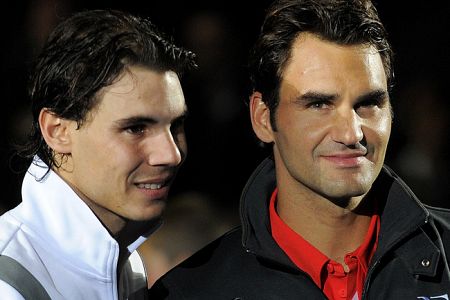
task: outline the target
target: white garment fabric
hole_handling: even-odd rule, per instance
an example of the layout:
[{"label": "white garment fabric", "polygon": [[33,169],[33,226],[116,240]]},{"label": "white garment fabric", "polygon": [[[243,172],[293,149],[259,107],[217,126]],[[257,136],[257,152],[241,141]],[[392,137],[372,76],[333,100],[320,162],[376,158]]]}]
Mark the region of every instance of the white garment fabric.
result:
[{"label": "white garment fabric", "polygon": [[1,299],[10,300],[26,300],[22,295],[9,285],[1,280],[0,281],[0,287],[1,295]]},{"label": "white garment fabric", "polygon": [[[52,299],[147,299],[145,269],[142,261],[135,250],[146,238],[141,237],[127,248],[132,254],[122,272],[120,283],[117,282],[117,265],[119,257],[119,246],[90,209],[64,181],[52,170],[41,180],[48,168],[41,160],[34,160],[24,178],[22,189],[22,202],[15,208],[0,216],[0,254],[14,258],[38,279]],[[23,299],[14,288],[0,281],[0,294],[3,299]],[[134,292],[141,289],[141,293]],[[8,298],[3,297],[8,293]]]}]

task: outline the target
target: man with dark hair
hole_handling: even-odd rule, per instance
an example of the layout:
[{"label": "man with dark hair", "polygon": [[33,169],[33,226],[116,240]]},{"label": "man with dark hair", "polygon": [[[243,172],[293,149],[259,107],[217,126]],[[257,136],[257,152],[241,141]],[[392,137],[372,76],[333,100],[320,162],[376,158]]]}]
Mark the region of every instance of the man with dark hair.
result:
[{"label": "man with dark hair", "polygon": [[50,36],[38,59],[31,79],[30,96],[32,103],[33,122],[28,142],[19,150],[19,155],[32,161],[23,181],[21,204],[0,217],[0,292],[2,299],[144,299],[148,296],[145,270],[136,249],[152,231],[158,227],[170,186],[187,153],[183,124],[187,109],[179,77],[186,71],[196,66],[194,54],[176,46],[148,20],[110,9],[78,12],[58,25]]},{"label": "man with dark hair", "polygon": [[372,3],[367,0],[280,0],[274,2],[267,12],[259,37],[252,51],[249,66],[253,88],[249,104],[252,126],[258,138],[272,149],[272,154],[256,170],[247,183],[241,198],[241,227],[226,234],[169,272],[153,286],[150,294],[156,298],[186,299],[449,299],[450,287],[449,255],[450,251],[450,211],[423,205],[400,178],[383,163],[391,131],[392,113],[389,92],[393,77],[392,54],[385,30]]}]

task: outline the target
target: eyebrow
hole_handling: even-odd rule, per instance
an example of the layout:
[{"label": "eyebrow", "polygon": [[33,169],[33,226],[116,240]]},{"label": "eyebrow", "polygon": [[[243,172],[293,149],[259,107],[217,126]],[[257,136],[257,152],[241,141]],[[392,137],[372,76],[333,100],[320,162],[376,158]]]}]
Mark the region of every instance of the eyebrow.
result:
[{"label": "eyebrow", "polygon": [[359,103],[367,101],[374,101],[381,102],[381,101],[386,99],[387,100],[389,99],[389,95],[387,91],[386,90],[378,89],[365,94],[360,96],[357,98],[357,102]]},{"label": "eyebrow", "polygon": [[[330,94],[319,92],[309,91],[295,98],[294,101],[299,104],[305,104],[317,102],[331,102],[336,101],[340,94]],[[380,101],[385,100],[383,99],[388,99],[388,94],[386,90],[381,89],[377,89],[364,94],[357,97],[356,102],[358,103],[371,100]]]},{"label": "eyebrow", "polygon": [[318,92],[310,91],[307,92],[297,97],[294,101],[295,102],[301,104],[316,102],[327,101],[334,101],[339,96],[336,94],[330,94]]},{"label": "eyebrow", "polygon": [[[116,124],[120,127],[125,127],[136,124],[140,124],[144,123],[149,124],[157,124],[159,119],[147,116],[134,116],[132,117],[126,118],[115,121]],[[185,109],[182,114],[173,119],[172,119],[170,123],[172,124],[183,121],[187,118],[189,113],[187,109]]]},{"label": "eyebrow", "polygon": [[310,91],[307,92],[298,96],[294,99],[294,103],[302,105],[306,105],[311,103],[320,102],[331,102],[335,101],[338,97],[340,95],[336,94],[330,94],[318,92]]}]

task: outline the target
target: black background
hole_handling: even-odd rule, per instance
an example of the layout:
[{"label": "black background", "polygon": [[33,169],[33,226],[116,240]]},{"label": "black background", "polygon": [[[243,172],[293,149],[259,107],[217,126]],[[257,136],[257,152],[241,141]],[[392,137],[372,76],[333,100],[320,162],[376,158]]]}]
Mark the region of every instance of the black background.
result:
[{"label": "black background", "polygon": [[[250,173],[265,155],[258,145],[251,129],[245,100],[248,96],[248,84],[245,66],[248,50],[255,39],[266,8],[270,1],[177,1],[73,1],[37,0],[8,2],[8,8],[3,8],[1,57],[2,61],[2,108],[0,150],[3,196],[0,203],[0,208],[8,209],[20,202],[20,187],[22,174],[11,171],[9,163],[12,142],[22,139],[28,127],[29,117],[26,87],[29,66],[49,32],[55,24],[73,12],[84,9],[107,8],[123,9],[142,16],[147,16],[162,29],[172,35],[178,43],[198,53],[200,69],[184,78],[183,84],[190,114],[186,127],[189,147],[189,154],[172,192],[176,194],[188,191],[196,191],[210,196],[220,209],[236,215],[240,193]],[[386,160],[410,185],[422,201],[429,204],[450,207],[449,199],[448,118],[449,106],[448,77],[450,49],[450,11],[445,1],[432,1],[376,1],[381,17],[389,33],[395,54],[396,87],[391,97],[395,113],[394,125]]]}]

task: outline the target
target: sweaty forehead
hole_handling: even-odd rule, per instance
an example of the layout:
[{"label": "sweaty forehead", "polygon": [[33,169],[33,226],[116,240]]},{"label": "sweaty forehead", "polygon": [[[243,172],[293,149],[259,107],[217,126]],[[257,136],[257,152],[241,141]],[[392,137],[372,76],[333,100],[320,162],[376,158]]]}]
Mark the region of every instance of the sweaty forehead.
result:
[{"label": "sweaty forehead", "polygon": [[371,89],[386,89],[386,77],[384,67],[380,55],[374,47],[366,45],[339,45],[319,38],[311,34],[302,34],[296,40],[293,45],[290,57],[286,64],[282,74],[282,86],[287,84],[302,87],[302,89],[317,88],[325,88],[329,86],[347,84],[357,85]]},{"label": "sweaty forehead", "polygon": [[120,75],[114,83],[109,86],[104,88],[99,95],[99,103],[97,108],[93,110],[91,116],[103,117],[103,116],[113,119],[120,119],[135,116],[146,116],[161,119],[173,119],[185,114],[186,106],[182,89],[177,74],[171,71],[160,72],[151,70],[144,67],[131,67]]}]

